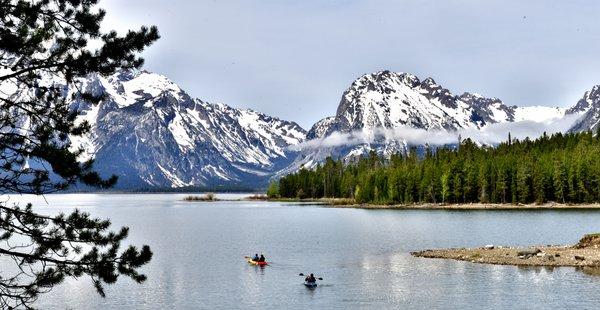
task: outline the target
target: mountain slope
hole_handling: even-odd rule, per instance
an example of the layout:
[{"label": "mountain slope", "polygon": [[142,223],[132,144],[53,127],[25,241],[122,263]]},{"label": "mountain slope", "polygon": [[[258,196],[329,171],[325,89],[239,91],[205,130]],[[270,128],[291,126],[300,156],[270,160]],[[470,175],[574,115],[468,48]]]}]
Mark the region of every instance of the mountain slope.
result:
[{"label": "mountain slope", "polygon": [[[265,185],[272,177],[321,163],[328,156],[350,160],[374,150],[382,155],[408,151],[409,146],[418,146],[423,151],[426,139],[445,133],[484,131],[494,124],[528,121],[541,122],[560,118],[566,115],[582,115],[572,130],[598,129],[600,121],[600,86],[594,87],[570,110],[540,106],[526,107],[507,106],[498,98],[488,98],[473,93],[453,94],[430,78],[422,80],[411,74],[383,71],[364,75],[353,82],[343,94],[335,115],[318,121],[307,133],[295,123],[282,120],[250,110],[235,109],[223,104],[215,104],[192,98],[173,82],[161,75],[143,71],[122,71],[108,77],[92,75],[77,82],[79,89],[104,97],[98,105],[92,105],[76,97],[75,86],[63,84],[67,98],[71,99],[71,107],[79,113],[78,121],[88,120],[93,130],[87,136],[73,138],[74,148],[85,149],[82,160],[95,158],[95,167],[104,175],[116,174],[120,176],[118,187],[126,189],[166,187],[258,188]],[[3,92],[18,92],[19,87],[0,87]],[[410,141],[406,139],[407,135],[415,134],[416,129],[418,135]],[[46,78],[43,83],[61,83]],[[453,138],[442,143],[455,143]]]},{"label": "mountain slope", "polygon": [[574,132],[579,132],[589,130],[595,133],[600,129],[600,85],[596,85],[591,90],[586,92],[576,105],[566,111],[567,114],[580,114],[581,116],[571,129]]},{"label": "mountain slope", "polygon": [[119,187],[126,188],[195,186],[200,187],[236,186],[257,187],[264,185],[268,175],[286,166],[292,157],[287,147],[302,142],[305,138],[306,132],[295,123],[285,121],[250,110],[235,109],[223,104],[213,104],[192,98],[164,76],[143,71],[139,72],[121,72],[107,78],[94,75],[81,82],[83,88],[96,94],[104,94],[105,98],[96,106],[80,100],[73,100],[72,107],[80,113],[80,120],[87,120],[93,126],[90,134],[73,142],[86,150],[86,157],[96,159],[95,167],[103,174],[116,174],[120,176]]},{"label": "mountain slope", "polygon": [[336,115],[317,122],[309,132],[308,138],[320,138],[336,132],[370,131],[376,128],[392,129],[404,126],[421,129],[454,130],[465,128],[480,129],[490,124],[502,122],[509,122],[534,119],[542,115],[544,119],[563,117],[564,109],[545,107],[529,107],[523,108],[505,105],[502,101],[496,98],[486,98],[480,95],[471,93],[464,93],[459,96],[454,95],[448,90],[439,85],[431,78],[420,81],[416,76],[406,73],[398,73],[387,71],[381,71],[371,74],[366,74],[354,81],[350,87],[345,91],[339,104]]}]

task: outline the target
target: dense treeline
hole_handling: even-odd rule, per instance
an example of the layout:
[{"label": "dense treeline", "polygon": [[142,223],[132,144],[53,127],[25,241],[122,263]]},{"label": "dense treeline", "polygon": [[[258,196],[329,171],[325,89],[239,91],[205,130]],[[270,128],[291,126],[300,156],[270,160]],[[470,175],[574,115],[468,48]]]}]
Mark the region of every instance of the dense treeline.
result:
[{"label": "dense treeline", "polygon": [[456,148],[439,148],[435,151],[427,150],[419,157],[414,149],[408,154],[396,154],[387,159],[373,153],[355,162],[347,164],[328,158],[325,163],[312,170],[302,169],[295,173],[286,176],[270,186],[268,195],[290,198],[315,198],[328,197],[353,198],[358,202],[383,204],[436,203],[469,203],[473,202],[492,203],[541,203],[551,201],[563,203],[600,202],[600,135],[585,133],[544,135],[534,141],[527,139],[520,141],[511,139],[495,147],[479,146],[467,138]]}]

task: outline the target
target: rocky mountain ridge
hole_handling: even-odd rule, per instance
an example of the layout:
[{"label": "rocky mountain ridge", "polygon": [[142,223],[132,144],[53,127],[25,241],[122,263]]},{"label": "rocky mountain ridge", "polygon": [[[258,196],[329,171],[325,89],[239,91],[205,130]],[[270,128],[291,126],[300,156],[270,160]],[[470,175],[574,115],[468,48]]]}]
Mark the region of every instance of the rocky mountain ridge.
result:
[{"label": "rocky mountain ridge", "polygon": [[[541,106],[521,107],[505,105],[499,98],[488,98],[475,93],[464,92],[460,95],[454,95],[447,89],[438,84],[431,78],[421,79],[409,73],[398,73],[385,70],[361,76],[355,80],[343,94],[335,116],[328,117],[316,122],[308,132],[307,138],[314,140],[301,153],[294,163],[282,173],[287,173],[302,167],[309,168],[320,162],[330,154],[349,160],[356,157],[365,155],[372,150],[382,154],[391,154],[397,152],[407,152],[411,143],[402,137],[419,130],[431,133],[486,130],[490,125],[525,121],[536,122],[546,122],[562,118],[568,114],[582,114],[586,111],[584,106],[577,110]],[[354,142],[345,145],[337,143],[332,144],[330,140],[345,140]]]},{"label": "rocky mountain ridge", "polygon": [[88,121],[93,129],[89,134],[74,141],[74,147],[82,147],[86,150],[85,157],[95,159],[95,167],[104,174],[116,174],[120,176],[119,188],[168,187],[246,187],[250,184],[265,185],[267,176],[285,167],[294,157],[293,151],[288,150],[288,146],[304,141],[306,132],[295,123],[286,121],[247,109],[236,109],[223,104],[215,104],[192,98],[166,77],[145,71],[135,72],[121,72],[106,78],[95,75],[81,81],[81,88],[96,95],[104,95],[104,99],[96,106],[81,100],[74,100],[71,105],[80,115],[79,119]]},{"label": "rocky mountain ridge", "polygon": [[[570,109],[539,106],[527,107],[508,106],[499,99],[466,92],[457,96],[430,78],[421,80],[412,74],[381,71],[364,75],[355,80],[343,94],[335,115],[316,122],[308,132],[295,123],[246,109],[238,109],[219,103],[210,103],[191,97],[175,83],[161,75],[145,71],[122,71],[107,77],[93,75],[77,81],[76,85],[62,85],[73,110],[79,113],[78,121],[88,121],[92,129],[88,136],[72,138],[73,147],[86,150],[80,160],[95,159],[95,168],[105,175],[116,174],[120,176],[118,188],[125,189],[200,187],[218,189],[264,187],[272,178],[305,167],[309,168],[320,163],[328,156],[349,159],[364,155],[371,151],[387,154],[407,151],[409,147],[425,144],[402,138],[402,134],[417,130],[422,134],[455,133],[461,131],[484,131],[491,126],[521,122],[544,122],[570,117],[578,118],[570,131],[598,130],[600,122],[600,86],[596,86],[589,91]],[[91,104],[76,96],[79,89],[104,98],[97,104]],[[18,86],[0,87],[0,91],[18,93]],[[61,83],[49,79],[43,83]]]}]

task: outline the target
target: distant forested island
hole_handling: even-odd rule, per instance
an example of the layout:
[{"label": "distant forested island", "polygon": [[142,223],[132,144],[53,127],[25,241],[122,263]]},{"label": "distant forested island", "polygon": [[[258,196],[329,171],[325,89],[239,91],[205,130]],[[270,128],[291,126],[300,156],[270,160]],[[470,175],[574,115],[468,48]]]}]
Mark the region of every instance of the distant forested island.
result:
[{"label": "distant forested island", "polygon": [[408,154],[395,154],[388,158],[372,152],[367,156],[353,162],[347,163],[330,158],[313,170],[303,169],[283,177],[270,185],[267,194],[271,197],[294,198],[353,198],[358,203],[385,204],[438,203],[543,203],[547,202],[570,203],[585,203],[600,202],[600,135],[589,132],[545,135],[533,140],[527,139],[521,140],[511,139],[509,133],[507,141],[495,146],[479,145],[467,138],[456,147],[427,148],[424,154],[419,157],[414,147]]}]

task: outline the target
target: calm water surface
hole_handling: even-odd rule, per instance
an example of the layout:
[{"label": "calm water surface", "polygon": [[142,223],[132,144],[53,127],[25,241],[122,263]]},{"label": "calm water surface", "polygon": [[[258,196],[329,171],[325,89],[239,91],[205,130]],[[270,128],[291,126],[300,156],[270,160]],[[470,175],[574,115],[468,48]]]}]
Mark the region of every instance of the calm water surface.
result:
[{"label": "calm water surface", "polygon": [[[571,268],[548,269],[482,265],[463,262],[410,257],[409,251],[440,247],[480,246],[485,244],[514,245],[575,243],[583,233],[600,231],[600,211],[415,211],[331,209],[316,206],[265,202],[182,202],[183,194],[67,194],[46,196],[47,203],[37,197],[38,212],[52,213],[77,207],[99,217],[110,217],[115,227],[126,225],[131,228],[129,241],[135,244],[150,244],[155,255],[150,264],[143,269],[150,279],[140,286],[125,278],[106,288],[107,298],[99,298],[88,279],[70,280],[41,298],[37,306],[42,309],[242,309],[371,308],[443,308],[447,309],[478,308],[597,308],[600,301],[600,277],[588,275]],[[263,252],[273,264],[263,269],[248,265],[242,257]],[[299,272],[313,272],[324,279],[316,290],[308,290],[303,285]],[[11,197],[12,201],[33,199],[29,197]],[[230,199],[236,195],[219,195]]]}]

